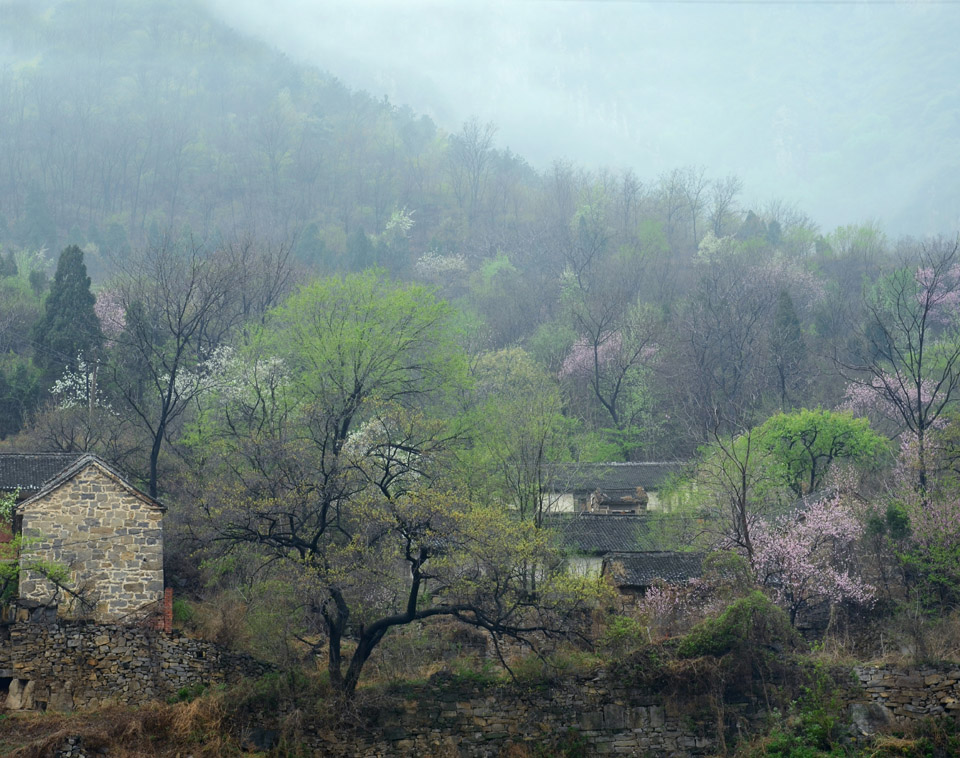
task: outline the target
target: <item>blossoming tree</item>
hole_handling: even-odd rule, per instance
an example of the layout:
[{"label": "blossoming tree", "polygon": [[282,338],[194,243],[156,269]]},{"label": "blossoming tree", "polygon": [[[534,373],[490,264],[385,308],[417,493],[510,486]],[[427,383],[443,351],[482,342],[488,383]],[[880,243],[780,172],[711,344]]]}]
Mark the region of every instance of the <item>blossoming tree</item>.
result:
[{"label": "blossoming tree", "polygon": [[771,591],[775,600],[786,609],[793,624],[799,611],[818,601],[837,603],[848,601],[864,605],[873,604],[874,588],[857,575],[853,548],[864,528],[841,495],[819,500],[770,522],[758,522],[753,529],[753,568],[757,581]]}]

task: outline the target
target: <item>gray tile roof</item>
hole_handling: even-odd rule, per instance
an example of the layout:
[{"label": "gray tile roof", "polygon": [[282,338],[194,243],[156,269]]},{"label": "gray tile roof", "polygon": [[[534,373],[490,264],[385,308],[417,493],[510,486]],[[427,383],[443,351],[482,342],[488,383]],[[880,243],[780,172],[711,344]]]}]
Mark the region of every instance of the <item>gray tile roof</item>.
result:
[{"label": "gray tile roof", "polygon": [[66,468],[82,457],[83,453],[0,453],[0,493],[19,489],[24,493],[32,493],[40,490],[44,483],[53,478]]},{"label": "gray tile roof", "polygon": [[551,491],[589,494],[597,491],[610,492],[634,492],[639,485],[646,491],[656,490],[672,475],[681,473],[690,465],[683,462],[606,462],[604,463],[575,463],[553,464],[547,467],[548,480]]},{"label": "gray tile roof", "polygon": [[701,576],[703,556],[699,553],[683,552],[649,551],[651,552],[610,553],[604,557],[602,573],[611,575],[618,587],[647,587],[657,580],[661,580],[671,584],[683,584],[693,578]]},{"label": "gray tile roof", "polygon": [[648,518],[638,515],[622,515],[583,512],[573,515],[559,515],[547,517],[545,525],[557,531],[564,547],[570,551],[583,554],[602,555],[616,551],[638,551],[648,547],[651,539]]}]

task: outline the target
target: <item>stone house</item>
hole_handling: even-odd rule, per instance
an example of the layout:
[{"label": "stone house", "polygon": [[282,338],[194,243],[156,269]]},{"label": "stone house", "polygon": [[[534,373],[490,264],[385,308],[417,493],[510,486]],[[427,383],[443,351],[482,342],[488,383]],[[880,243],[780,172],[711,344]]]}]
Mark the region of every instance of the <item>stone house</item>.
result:
[{"label": "stone house", "polygon": [[[20,489],[21,497],[14,510],[14,530],[24,535],[20,552],[19,605],[27,608],[56,606],[59,617],[91,620],[100,623],[134,623],[160,610],[164,595],[162,518],[165,507],[135,487],[121,473],[93,454],[66,456],[35,454],[0,454],[0,490]],[[65,571],[65,578],[55,584],[30,567],[41,561]],[[51,476],[47,476],[58,463],[61,467]],[[42,476],[48,477],[41,484],[37,480]]]},{"label": "stone house", "polygon": [[570,570],[581,575],[597,576],[601,575],[604,558],[609,554],[616,553],[620,554],[655,549],[649,520],[642,515],[632,514],[607,514],[582,511],[571,515],[559,514],[549,516],[543,523],[555,531],[567,556],[567,565]]}]

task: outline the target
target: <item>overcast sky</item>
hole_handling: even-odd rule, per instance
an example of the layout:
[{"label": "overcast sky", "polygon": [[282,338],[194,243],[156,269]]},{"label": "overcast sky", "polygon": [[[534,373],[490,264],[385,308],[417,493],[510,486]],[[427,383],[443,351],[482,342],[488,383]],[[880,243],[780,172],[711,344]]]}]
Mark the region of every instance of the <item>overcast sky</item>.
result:
[{"label": "overcast sky", "polygon": [[949,3],[778,3],[544,2],[516,0],[512,2],[360,2],[356,0],[206,0],[219,15],[238,30],[265,39],[297,59],[320,66],[349,85],[428,114],[450,132],[473,114],[498,125],[497,145],[517,151],[539,169],[560,158],[588,166],[632,167],[645,181],[678,166],[703,166],[711,177],[738,173],[745,181],[748,202],[780,198],[796,203],[825,228],[879,218],[892,234],[956,230],[960,224],[960,5]]}]

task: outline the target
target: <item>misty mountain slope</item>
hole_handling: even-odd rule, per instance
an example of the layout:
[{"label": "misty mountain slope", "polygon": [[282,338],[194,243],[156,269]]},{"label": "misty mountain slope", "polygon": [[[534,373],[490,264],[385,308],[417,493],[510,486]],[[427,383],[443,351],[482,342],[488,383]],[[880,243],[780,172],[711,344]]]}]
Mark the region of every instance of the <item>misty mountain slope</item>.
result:
[{"label": "misty mountain slope", "polygon": [[[540,234],[529,224],[543,215],[541,189],[551,172],[538,175],[516,154],[496,149],[508,135],[474,133],[473,153],[413,110],[351,90],[338,80],[235,31],[208,10],[217,3],[97,0],[9,1],[0,3],[0,236],[9,245],[58,247],[69,241],[95,244],[104,255],[119,254],[161,233],[188,230],[202,239],[248,232],[264,238],[301,240],[302,258],[331,269],[341,265],[364,246],[358,230],[373,238],[385,232],[393,214],[404,207],[414,213],[408,248],[381,261],[401,271],[428,249],[482,256]],[[880,209],[887,194],[913,198],[897,215],[880,221],[898,228],[955,228],[960,190],[960,88],[951,72],[960,69],[960,53],[939,39],[923,38],[923,24],[890,31],[889,37],[867,40],[876,24],[842,30],[848,53],[828,24],[801,35],[797,68],[790,77],[776,78],[763,64],[777,42],[758,35],[759,21],[744,11],[740,30],[721,29],[705,51],[724,63],[708,71],[665,42],[645,53],[649,71],[624,91],[609,90],[619,79],[590,61],[592,10],[581,11],[584,31],[549,40],[562,64],[554,73],[559,91],[580,92],[584,150],[597,141],[588,128],[595,116],[619,121],[626,132],[645,135],[647,150],[619,155],[615,165],[635,167],[647,187],[655,187],[662,160],[680,144],[735,145],[755,152],[757,164],[737,172],[748,179],[773,170],[786,196],[802,196],[814,207],[829,196],[841,219],[855,221],[864,196],[876,198]],[[685,89],[666,91],[652,71],[671,60],[681,82],[714,84],[714,96],[667,123],[657,115],[683,105]],[[762,96],[724,103],[722,79],[737,79]],[[738,108],[743,127],[730,133],[710,114]],[[878,55],[904,61],[900,68],[857,57],[865,44]],[[620,44],[631,31],[626,24],[604,30],[610,46]],[[612,93],[596,114],[588,111],[594,89]],[[316,46],[335,50],[336,26]],[[661,15],[660,31],[675,34],[677,22]],[[329,66],[344,65],[369,53],[358,50]],[[633,100],[642,105],[637,119],[620,105]],[[690,33],[699,34],[710,18],[696,16]],[[531,103],[542,72],[530,71]],[[817,88],[824,79],[837,81],[836,88]],[[447,131],[460,136],[458,124],[446,124]]]},{"label": "misty mountain slope", "polygon": [[[291,62],[263,44],[245,40],[202,12],[196,3],[78,1],[57,3],[11,3],[0,5],[0,42],[3,63],[0,78],[0,168],[0,237],[19,245],[56,247],[66,240],[96,243],[114,254],[157,233],[188,227],[201,238],[241,231],[272,239],[292,239],[310,220],[337,229],[342,237],[362,225],[370,233],[381,233],[393,210],[407,203],[422,209],[439,202],[435,178],[421,175],[440,160],[441,147],[435,125],[409,111],[349,90],[335,79]],[[344,248],[343,239],[331,241],[333,248]]]},{"label": "misty mountain slope", "polygon": [[301,59],[349,77],[351,84],[411,105],[448,128],[475,113],[500,125],[500,138],[542,170],[559,156],[587,166],[628,166],[647,179],[683,165],[703,166],[713,177],[736,173],[744,179],[751,199],[777,197],[799,204],[824,228],[880,217],[891,234],[950,232],[957,226],[957,209],[945,198],[930,205],[929,196],[955,193],[960,178],[945,181],[941,167],[957,168],[958,130],[950,124],[957,109],[955,74],[960,68],[960,52],[955,44],[960,18],[957,5],[937,3],[514,3],[501,0],[464,0],[438,9],[428,2],[391,3],[380,0],[329,0],[322,4],[293,0],[275,0],[268,9],[258,0],[205,0],[223,19]]}]

